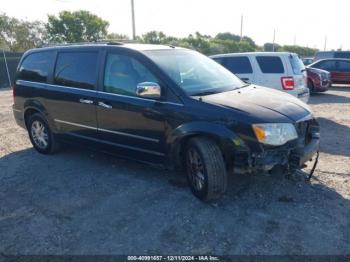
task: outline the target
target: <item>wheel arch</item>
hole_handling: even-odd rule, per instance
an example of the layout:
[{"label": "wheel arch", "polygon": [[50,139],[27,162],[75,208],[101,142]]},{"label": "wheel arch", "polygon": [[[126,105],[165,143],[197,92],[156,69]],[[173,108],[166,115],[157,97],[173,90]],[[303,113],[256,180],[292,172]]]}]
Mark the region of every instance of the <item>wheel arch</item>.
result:
[{"label": "wheel arch", "polygon": [[220,149],[223,155],[225,161],[228,167],[230,166],[234,152],[239,149],[246,149],[246,146],[236,133],[230,130],[224,126],[219,124],[214,123],[198,122],[194,122],[192,123],[184,124],[173,130],[171,134],[168,138],[167,144],[169,145],[169,149],[168,160],[171,166],[176,169],[182,169],[182,158],[187,144],[190,139],[196,137],[205,137],[212,140],[216,142]]},{"label": "wheel arch", "polygon": [[23,114],[26,127],[27,127],[29,117],[34,114],[37,113],[42,115],[46,120],[50,127],[53,131],[57,131],[56,130],[53,119],[52,119],[50,115],[47,111],[46,109],[39,101],[35,100],[27,100],[25,104],[24,105],[24,112]]}]

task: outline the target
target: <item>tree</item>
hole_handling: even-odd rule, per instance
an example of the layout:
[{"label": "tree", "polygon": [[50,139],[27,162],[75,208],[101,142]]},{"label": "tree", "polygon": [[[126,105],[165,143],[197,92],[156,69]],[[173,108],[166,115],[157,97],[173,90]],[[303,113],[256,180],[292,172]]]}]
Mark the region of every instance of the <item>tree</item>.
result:
[{"label": "tree", "polygon": [[240,36],[227,32],[223,32],[225,33],[218,33],[215,37],[216,39],[223,40],[227,40],[240,41]]},{"label": "tree", "polygon": [[46,26],[48,32],[49,40],[57,42],[66,42],[64,43],[73,42],[96,41],[105,38],[107,35],[107,30],[109,23],[101,18],[87,11],[80,10],[75,12],[63,11],[59,13],[58,17],[52,15],[48,15],[48,22]]},{"label": "tree", "polygon": [[281,51],[292,52],[292,53],[296,53],[301,57],[314,56],[318,49],[315,49],[306,47],[291,45],[286,45],[281,48]]},{"label": "tree", "polygon": [[159,31],[151,31],[147,33],[143,35],[142,34],[141,40],[142,42],[150,44],[164,44],[167,38],[165,34],[163,32]]},{"label": "tree", "polygon": [[[280,45],[271,43],[265,43],[263,47],[263,51],[267,52],[278,51],[279,51],[280,47]],[[274,44],[274,49],[273,47]]]},{"label": "tree", "polygon": [[130,40],[128,36],[123,34],[113,33],[109,33],[106,37],[107,40]]},{"label": "tree", "polygon": [[41,46],[47,42],[47,36],[45,27],[43,23],[39,21],[30,22],[21,20],[14,18],[9,17],[5,14],[0,14],[0,46],[14,52],[22,52],[32,48]]}]

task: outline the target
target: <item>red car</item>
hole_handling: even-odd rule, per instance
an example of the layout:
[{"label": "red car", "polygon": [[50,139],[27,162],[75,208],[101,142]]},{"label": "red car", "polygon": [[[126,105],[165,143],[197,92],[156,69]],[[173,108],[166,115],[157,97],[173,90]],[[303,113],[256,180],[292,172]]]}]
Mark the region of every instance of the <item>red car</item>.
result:
[{"label": "red car", "polygon": [[332,83],[337,84],[350,84],[350,59],[324,59],[316,62],[310,65],[308,67],[322,69],[330,72],[331,74],[331,79]]},{"label": "red car", "polygon": [[306,67],[307,77],[307,85],[310,91],[310,93],[319,92],[323,92],[328,90],[332,83],[331,78],[331,74],[327,71],[320,69],[308,67]]}]

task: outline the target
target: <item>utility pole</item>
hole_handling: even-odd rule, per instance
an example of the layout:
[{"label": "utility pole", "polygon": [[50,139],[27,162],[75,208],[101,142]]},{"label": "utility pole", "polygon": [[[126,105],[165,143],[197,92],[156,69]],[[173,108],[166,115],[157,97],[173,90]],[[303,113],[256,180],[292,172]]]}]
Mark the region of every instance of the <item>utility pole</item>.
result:
[{"label": "utility pole", "polygon": [[240,35],[240,39],[242,42],[243,34],[243,15],[241,15],[241,22]]},{"label": "utility pole", "polygon": [[325,36],[324,49],[324,51],[326,51],[327,45],[327,36]]},{"label": "utility pole", "polygon": [[276,31],[274,28],[273,35],[273,42],[272,51],[275,52],[275,32],[276,34],[275,30]]},{"label": "utility pole", "polygon": [[132,40],[135,40],[136,38],[135,22],[135,18],[134,7],[134,0],[131,0],[131,4],[132,20]]},{"label": "utility pole", "polygon": [[292,45],[296,46],[296,34],[294,37],[294,44]]}]

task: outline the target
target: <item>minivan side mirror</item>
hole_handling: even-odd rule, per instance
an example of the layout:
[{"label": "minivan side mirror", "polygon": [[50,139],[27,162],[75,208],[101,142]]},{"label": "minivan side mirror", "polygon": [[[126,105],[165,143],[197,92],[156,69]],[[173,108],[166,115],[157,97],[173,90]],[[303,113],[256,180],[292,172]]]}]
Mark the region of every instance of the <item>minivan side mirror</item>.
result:
[{"label": "minivan side mirror", "polygon": [[136,90],[136,94],[138,97],[155,99],[159,99],[161,96],[161,88],[158,83],[152,82],[142,82],[138,84]]}]

